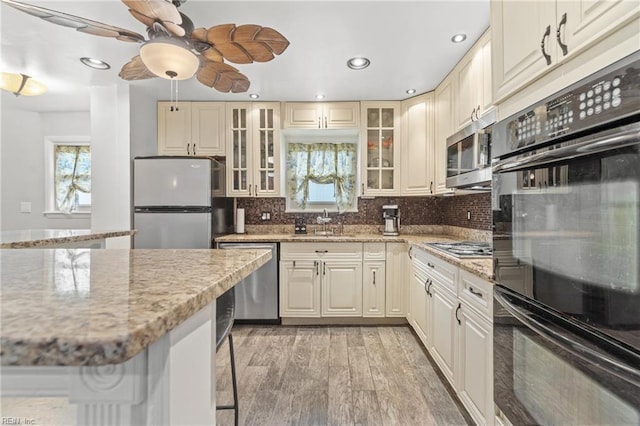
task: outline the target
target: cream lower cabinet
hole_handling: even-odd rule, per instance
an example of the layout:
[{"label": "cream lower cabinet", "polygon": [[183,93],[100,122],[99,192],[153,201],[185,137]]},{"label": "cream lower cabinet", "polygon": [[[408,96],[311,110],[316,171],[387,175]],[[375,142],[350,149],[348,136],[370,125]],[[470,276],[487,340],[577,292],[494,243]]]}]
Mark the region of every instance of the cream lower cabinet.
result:
[{"label": "cream lower cabinet", "polygon": [[428,320],[431,324],[432,328],[432,338],[430,350],[431,354],[445,376],[455,388],[455,373],[457,358],[458,344],[457,340],[458,334],[458,308],[459,304],[456,295],[452,293],[443,285],[435,279],[429,290],[430,297],[431,311]]},{"label": "cream lower cabinet", "polygon": [[426,265],[419,258],[415,257],[412,260],[410,284],[409,321],[414,330],[427,349],[431,346],[431,332],[429,328],[429,320],[431,309],[430,301],[427,291],[428,284],[427,282]]},{"label": "cream lower cabinet", "polygon": [[329,317],[362,316],[362,243],[317,243],[281,243],[280,280],[280,317]]},{"label": "cream lower cabinet", "polygon": [[493,397],[493,331],[492,318],[493,288],[492,284],[465,270],[456,267],[420,249],[412,248],[411,295],[408,316],[409,322],[431,355],[441,371],[455,390],[464,406],[478,425],[493,424],[495,419]]},{"label": "cream lower cabinet", "polygon": [[385,317],[386,313],[385,303],[386,301],[386,243],[364,243],[363,248],[363,268],[362,291],[362,313],[363,317]]},{"label": "cream lower cabinet", "polygon": [[408,254],[408,245],[405,243],[386,243],[386,275],[385,298],[386,317],[406,317],[407,313],[409,286],[409,275],[407,271],[410,269],[410,260]]}]

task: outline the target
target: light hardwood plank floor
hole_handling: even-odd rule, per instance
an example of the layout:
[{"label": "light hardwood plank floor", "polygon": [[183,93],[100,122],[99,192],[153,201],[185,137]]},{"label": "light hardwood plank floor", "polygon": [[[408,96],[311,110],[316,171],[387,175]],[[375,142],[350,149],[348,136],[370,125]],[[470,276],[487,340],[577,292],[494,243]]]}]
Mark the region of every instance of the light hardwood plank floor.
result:
[{"label": "light hardwood plank floor", "polygon": [[[444,385],[423,348],[408,326],[260,326],[236,325],[233,330],[240,410],[240,425],[391,425],[395,426],[438,425],[465,425],[472,424],[468,415],[461,410],[459,402],[451,396],[450,389]],[[232,393],[228,344],[224,343],[216,355],[217,392],[218,404],[232,403]],[[217,411],[217,425],[233,425],[233,411]]]}]

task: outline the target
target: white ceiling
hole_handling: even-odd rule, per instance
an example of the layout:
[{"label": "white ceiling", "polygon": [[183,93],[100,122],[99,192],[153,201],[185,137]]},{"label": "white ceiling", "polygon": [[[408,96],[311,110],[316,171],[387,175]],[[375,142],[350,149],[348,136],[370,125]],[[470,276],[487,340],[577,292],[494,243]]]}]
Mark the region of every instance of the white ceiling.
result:
[{"label": "white ceiling", "polygon": [[[303,0],[277,1],[222,1],[188,0],[179,10],[192,19],[196,28],[228,23],[244,24],[248,23],[274,27],[290,41],[290,48],[270,62],[234,65],[251,80],[250,92],[242,94],[224,94],[203,86],[194,78],[179,83],[179,99],[184,100],[222,100],[249,101],[248,93],[258,93],[262,101],[314,101],[317,93],[326,94],[326,101],[359,100],[399,100],[411,97],[404,92],[411,87],[419,93],[433,90],[489,25],[489,0],[445,1],[310,1]],[[89,86],[122,82],[117,75],[121,67],[138,53],[139,45],[86,34],[46,22],[2,4],[0,8],[1,53],[0,70],[28,74],[48,84],[49,92],[36,98],[18,97],[3,91],[2,102],[7,106],[38,111],[89,110]],[[117,0],[97,1],[25,1],[29,3],[131,30],[146,36],[144,25],[132,17],[123,3]],[[137,87],[159,100],[169,100],[170,82],[158,79],[126,83]],[[81,56],[95,57],[110,63],[112,68],[106,71],[91,70],[78,62]],[[346,67],[346,60],[359,54],[371,59],[371,67],[357,72]],[[460,32],[468,34],[467,40],[459,44],[450,43],[451,36]]]}]

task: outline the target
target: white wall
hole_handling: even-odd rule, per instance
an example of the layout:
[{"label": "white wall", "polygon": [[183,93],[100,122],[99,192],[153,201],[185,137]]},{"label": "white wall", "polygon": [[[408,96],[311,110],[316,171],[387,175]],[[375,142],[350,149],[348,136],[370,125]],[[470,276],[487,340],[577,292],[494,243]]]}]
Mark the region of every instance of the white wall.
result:
[{"label": "white wall", "polygon": [[[96,230],[124,230],[131,229],[131,200],[130,191],[131,187],[130,170],[130,120],[129,87],[126,83],[116,85],[91,87],[92,159],[92,208],[91,229]],[[107,248],[130,248],[130,237],[125,237],[120,239],[107,241]]]},{"label": "white wall", "polygon": [[131,158],[138,156],[148,156],[157,155],[157,100],[151,97],[143,91],[133,86],[130,89],[131,134]]},{"label": "white wall", "polygon": [[[51,228],[62,229],[84,229],[90,227],[90,218],[47,218],[42,214],[45,210],[44,175],[44,136],[91,136],[90,112],[58,112],[37,113],[14,108],[3,102],[1,113],[0,166],[1,179],[0,212],[0,230],[33,229]],[[31,202],[31,213],[20,213],[20,205],[22,201]]]}]

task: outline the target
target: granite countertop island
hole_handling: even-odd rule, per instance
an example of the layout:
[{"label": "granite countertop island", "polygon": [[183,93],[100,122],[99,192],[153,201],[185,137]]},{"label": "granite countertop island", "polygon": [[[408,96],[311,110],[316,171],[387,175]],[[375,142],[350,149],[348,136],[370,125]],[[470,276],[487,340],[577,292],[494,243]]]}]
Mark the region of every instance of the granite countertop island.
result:
[{"label": "granite countertop island", "polygon": [[36,249],[32,250],[0,250],[1,279],[0,284],[1,303],[0,322],[1,347],[0,358],[2,365],[98,365],[120,363],[133,357],[169,331],[186,320],[266,262],[272,256],[268,250],[143,250]]},{"label": "granite countertop island", "polygon": [[[152,425],[215,424],[216,298],[271,259],[270,250],[225,250],[34,249],[30,250],[0,250],[0,354],[2,381],[1,397],[66,397],[68,403],[76,407],[76,423],[84,425]],[[41,424],[35,411],[29,424]]]},{"label": "granite countertop island", "polygon": [[331,235],[297,234],[233,234],[216,238],[216,242],[298,242],[302,243],[325,242],[403,242],[426,251],[450,263],[460,267],[489,281],[493,279],[493,263],[491,258],[458,258],[433,248],[425,243],[440,242],[451,242],[462,241],[466,239],[446,234],[403,234],[396,236],[385,236],[381,234],[365,233],[351,233]]},{"label": "granite countertop island", "polygon": [[29,229],[25,230],[13,230],[0,232],[0,249],[14,248],[39,248],[50,247],[67,244],[71,244],[125,236],[131,236],[135,234],[135,230],[119,230],[121,231],[107,230],[100,231],[85,229]]}]

